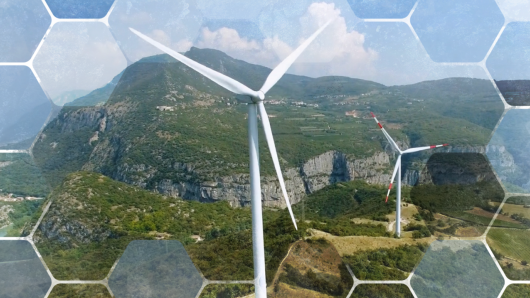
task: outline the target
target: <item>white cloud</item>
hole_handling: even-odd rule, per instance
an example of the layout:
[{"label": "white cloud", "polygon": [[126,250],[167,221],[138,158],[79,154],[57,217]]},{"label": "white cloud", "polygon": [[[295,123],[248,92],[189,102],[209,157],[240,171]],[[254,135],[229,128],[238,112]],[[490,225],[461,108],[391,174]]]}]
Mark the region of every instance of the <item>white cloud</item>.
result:
[{"label": "white cloud", "polygon": [[291,52],[291,48],[276,38],[274,39],[265,39],[264,41],[250,40],[240,36],[238,32],[234,29],[224,27],[214,31],[210,31],[209,28],[203,28],[199,40],[196,45],[198,48],[212,48],[222,51],[235,58],[241,59],[245,61],[271,67],[278,62],[278,58],[273,49],[278,48],[284,50],[287,54]]},{"label": "white cloud", "polygon": [[[312,3],[305,13],[297,21],[303,36],[299,40],[297,46],[330,19],[335,19],[326,29],[307,49],[292,67],[289,72],[311,76],[335,75],[354,76],[359,73],[360,68],[365,73],[374,71],[371,63],[377,59],[377,53],[373,50],[364,48],[364,36],[355,30],[348,30],[345,19],[341,15],[341,11],[332,3]],[[278,36],[268,37],[261,41],[248,39],[240,36],[236,30],[229,28],[221,28],[212,32],[207,28],[203,28],[199,39],[196,45],[201,48],[212,48],[220,50],[234,57],[252,63],[273,67],[292,52],[295,49]],[[319,66],[315,67],[316,62]]]}]

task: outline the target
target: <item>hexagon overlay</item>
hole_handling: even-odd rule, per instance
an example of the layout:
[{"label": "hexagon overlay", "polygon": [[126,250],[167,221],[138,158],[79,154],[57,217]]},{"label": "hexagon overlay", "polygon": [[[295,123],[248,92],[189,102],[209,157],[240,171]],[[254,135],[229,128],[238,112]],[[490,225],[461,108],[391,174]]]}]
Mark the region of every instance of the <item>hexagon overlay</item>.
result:
[{"label": "hexagon overlay", "polygon": [[69,298],[73,297],[80,298],[110,298],[112,297],[107,289],[104,285],[100,284],[56,284],[52,290],[48,298]]},{"label": "hexagon overlay", "polygon": [[495,171],[508,192],[517,193],[530,193],[530,110],[510,110],[505,115],[496,130],[486,149],[486,153]]},{"label": "hexagon overlay", "polygon": [[356,286],[350,298],[410,298],[414,297],[407,286],[402,284],[362,284],[357,286]]},{"label": "hexagon overlay", "polygon": [[179,241],[150,240],[137,240],[130,243],[120,259],[109,279],[109,286],[116,297],[174,297],[193,298],[197,295],[202,286],[203,278],[191,260],[183,246]]},{"label": "hexagon overlay", "polygon": [[15,149],[24,150],[29,148],[48,118],[52,109],[52,105],[46,96],[31,70],[25,66],[0,66],[0,105],[2,108],[0,110],[0,149]]},{"label": "hexagon overlay", "polygon": [[504,23],[504,17],[494,0],[449,0],[445,1],[429,0],[420,0],[411,18],[411,24],[431,58],[437,62],[479,62],[484,58]]},{"label": "hexagon overlay", "polygon": [[515,298],[526,297],[530,297],[530,285],[526,284],[512,284],[506,288],[502,296],[502,298]]},{"label": "hexagon overlay", "polygon": [[530,260],[530,207],[530,196],[513,196],[506,199],[496,219],[492,228],[488,231],[487,238],[487,242],[494,254],[507,277],[513,280],[526,280],[530,279],[530,266],[527,265]]},{"label": "hexagon overlay", "polygon": [[479,241],[446,240],[433,242],[416,270],[411,280],[411,285],[417,296],[422,298],[437,297],[468,298],[494,298],[498,296],[504,285],[504,278],[498,270],[493,260],[484,244]]},{"label": "hexagon overlay", "polygon": [[367,19],[376,18],[374,19],[391,18],[405,18],[410,12],[417,0],[404,0],[400,1],[386,0],[348,0],[348,2],[357,16],[361,18]]},{"label": "hexagon overlay", "polygon": [[51,18],[46,9],[40,0],[26,0],[22,1],[16,0],[5,0],[0,3],[0,62],[24,62],[30,59],[46,32],[51,23]]},{"label": "hexagon overlay", "polygon": [[64,105],[91,106],[105,103],[112,92],[122,72],[127,67],[127,62],[116,43],[109,30],[102,22],[82,22],[78,23],[68,22],[60,23],[54,25],[34,60],[34,68],[41,80],[41,84],[54,103],[60,106]]},{"label": "hexagon overlay", "polygon": [[0,297],[35,298],[44,297],[51,285],[51,280],[46,270],[30,243],[24,240],[18,240],[14,241],[0,241]]},{"label": "hexagon overlay", "polygon": [[105,17],[115,0],[93,0],[89,1],[83,0],[45,0],[49,7],[55,17],[60,18],[80,18],[84,19],[93,18],[101,18]]},{"label": "hexagon overlay", "polygon": [[482,235],[490,223],[504,197],[504,192],[500,184],[497,180],[485,156],[477,153],[435,153],[429,159],[425,167],[419,174],[418,184],[413,187],[410,193],[411,201],[419,208],[422,219],[426,222],[428,229],[437,237],[453,236],[466,237],[477,237]]},{"label": "hexagon overlay", "polygon": [[195,1],[177,0],[154,0],[150,1],[138,0],[131,0],[127,1],[118,1],[109,17],[109,23],[112,31],[120,47],[130,62],[135,62],[145,57],[163,53],[134,34],[129,29],[129,27],[133,28],[178,51],[183,52],[188,50],[199,33],[202,22],[202,17],[199,11],[197,10]]},{"label": "hexagon overlay", "polygon": [[517,22],[508,24],[500,37],[487,60],[486,65],[495,82],[507,103],[513,106],[530,106],[530,45],[527,43],[530,38],[530,23]]}]

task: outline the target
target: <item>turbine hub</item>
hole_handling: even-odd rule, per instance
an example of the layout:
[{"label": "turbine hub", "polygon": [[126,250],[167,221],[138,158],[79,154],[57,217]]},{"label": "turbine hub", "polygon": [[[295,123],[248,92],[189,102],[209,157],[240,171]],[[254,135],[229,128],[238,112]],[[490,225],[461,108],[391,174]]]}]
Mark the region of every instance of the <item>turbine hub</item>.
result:
[{"label": "turbine hub", "polygon": [[258,91],[258,98],[263,101],[265,97],[265,95],[262,91]]}]

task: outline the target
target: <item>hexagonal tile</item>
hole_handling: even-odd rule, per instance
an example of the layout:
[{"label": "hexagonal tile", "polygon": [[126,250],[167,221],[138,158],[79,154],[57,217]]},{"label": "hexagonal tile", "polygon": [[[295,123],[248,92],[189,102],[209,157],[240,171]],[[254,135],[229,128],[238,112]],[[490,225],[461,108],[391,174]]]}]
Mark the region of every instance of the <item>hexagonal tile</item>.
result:
[{"label": "hexagonal tile", "polygon": [[45,0],[54,16],[58,18],[88,19],[91,18],[101,18],[105,17],[115,0],[95,0],[91,1],[77,0]]},{"label": "hexagonal tile", "polygon": [[176,0],[157,0],[153,1],[133,0],[128,1],[118,1],[111,12],[109,19],[109,24],[114,35],[120,47],[130,62],[135,62],[145,57],[163,53],[159,50],[132,33],[128,28],[133,28],[180,52],[187,51],[191,46],[193,42],[198,35],[202,22],[202,17],[199,11],[197,10],[195,1]]},{"label": "hexagonal tile", "polygon": [[208,284],[203,290],[198,298],[222,297],[242,297],[250,295],[255,292],[254,285],[252,284]]},{"label": "hexagonal tile", "polygon": [[513,21],[530,21],[530,1],[526,0],[512,1],[514,0],[496,0],[498,5],[505,17],[508,22]]},{"label": "hexagonal tile", "polygon": [[126,60],[108,29],[102,22],[65,22],[54,25],[34,60],[34,67],[41,81],[41,84],[54,103],[60,106],[65,105],[90,106],[102,104],[107,101],[127,64]]},{"label": "hexagonal tile", "polygon": [[351,6],[354,12],[358,17],[366,19],[380,19],[399,18],[403,18],[407,17],[417,0],[391,1],[393,0],[348,0],[348,2]]},{"label": "hexagonal tile", "polygon": [[139,295],[143,297],[163,297],[174,296],[195,298],[202,286],[203,279],[200,273],[194,265],[183,246],[179,241],[147,240],[137,240],[130,243],[117,264],[109,279],[109,286],[116,297],[127,297]]},{"label": "hexagonal tile", "polygon": [[0,106],[3,106],[0,110],[0,149],[6,150],[13,149],[28,150],[47,120],[52,110],[52,106],[32,72],[27,66],[0,66]]},{"label": "hexagonal tile", "polygon": [[109,298],[113,297],[109,292],[105,286],[101,284],[56,284],[52,290],[47,298],[68,298],[72,297],[81,298]]},{"label": "hexagonal tile", "polygon": [[530,266],[527,265],[530,260],[530,230],[530,207],[530,196],[511,196],[501,205],[501,209],[492,227],[488,232],[487,237],[487,242],[494,254],[507,277],[513,280],[526,280],[530,279]]},{"label": "hexagonal tile", "polygon": [[509,110],[505,115],[495,131],[495,132],[487,147],[486,154],[499,178],[508,192],[515,193],[530,193],[530,110]]},{"label": "hexagonal tile", "polygon": [[504,23],[504,17],[494,0],[467,0],[463,1],[457,0],[440,1],[432,0],[420,0],[411,18],[411,23],[422,43],[432,59],[437,62],[479,62],[484,58]]},{"label": "hexagonal tile", "polygon": [[38,45],[44,36],[51,23],[51,18],[46,9],[40,0],[29,0],[25,1],[11,0],[7,0],[0,3],[0,62],[25,62],[30,60]]},{"label": "hexagonal tile", "polygon": [[35,298],[44,297],[51,285],[51,279],[41,261],[33,249],[32,245],[28,241],[22,240],[17,240],[13,241],[0,241],[0,297],[22,297],[26,298],[35,297]]},{"label": "hexagonal tile", "polygon": [[411,292],[409,288],[405,285],[401,284],[363,284],[356,286],[350,298],[410,298],[414,297]]},{"label": "hexagonal tile", "polygon": [[438,237],[456,236],[463,237],[477,237],[483,235],[504,198],[504,192],[491,167],[485,155],[477,153],[435,153],[429,159],[425,167],[419,174],[418,184],[414,186],[410,192],[411,201],[420,208],[420,214],[431,232]]},{"label": "hexagonal tile", "polygon": [[507,103],[513,106],[530,106],[530,47],[525,41],[529,40],[530,36],[530,23],[514,22],[507,25],[492,51],[487,60],[486,65],[497,86],[502,94]]},{"label": "hexagonal tile", "polygon": [[515,298],[526,297],[530,297],[530,285],[526,284],[512,284],[507,287],[504,292],[501,298]]},{"label": "hexagonal tile", "polygon": [[479,241],[451,240],[446,240],[442,241],[436,241],[432,243],[418,267],[417,267],[411,280],[411,285],[417,296],[422,298],[437,297],[474,298],[494,298],[498,296],[502,289],[504,284],[504,279],[494,262],[485,245]]},{"label": "hexagonal tile", "polygon": [[31,221],[32,217],[44,200],[43,199],[50,191],[49,186],[29,154],[18,153],[14,154],[0,154],[0,197],[11,197],[11,200],[0,200],[0,237],[20,237],[27,228],[26,224]]},{"label": "hexagonal tile", "polygon": [[[351,254],[348,249],[343,251],[343,259],[344,263],[348,264],[356,278],[360,280],[403,280],[407,279],[409,275],[420,262],[426,250],[429,243],[433,241],[433,237],[424,237],[413,242],[410,235],[404,235],[401,239],[382,238],[376,239],[371,238],[368,242],[363,243],[363,249],[354,249]],[[412,208],[407,210],[414,211]],[[354,243],[358,243],[357,239]]]}]

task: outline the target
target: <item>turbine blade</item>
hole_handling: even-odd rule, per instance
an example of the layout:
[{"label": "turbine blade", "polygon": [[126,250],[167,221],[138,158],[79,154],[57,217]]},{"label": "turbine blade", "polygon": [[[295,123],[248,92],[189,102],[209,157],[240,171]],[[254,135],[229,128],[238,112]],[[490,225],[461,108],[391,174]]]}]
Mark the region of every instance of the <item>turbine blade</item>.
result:
[{"label": "turbine blade", "polygon": [[371,114],[374,119],[378,125],[389,142],[394,149],[401,153],[401,151],[398,146],[386,131],[382,125],[377,119],[374,113],[372,111]]},{"label": "turbine blade", "polygon": [[286,189],[276,149],[272,133],[268,115],[266,111],[264,106],[263,101],[260,101],[258,105],[261,118],[266,138],[271,155],[274,165],[280,184],[283,195],[289,212],[296,230],[297,230],[297,226],[296,222],[291,206]]},{"label": "turbine blade", "polygon": [[260,90],[261,92],[266,93],[277,83],[286,72],[289,68],[294,62],[322,31],[335,19],[332,19],[327,22],[314,33],[286,58],[278,65],[274,68],[267,78],[264,84]]},{"label": "turbine blade", "polygon": [[403,154],[408,153],[418,152],[421,151],[436,148],[441,147],[448,146],[448,144],[443,144],[441,145],[435,145],[420,147],[414,148],[410,148],[404,151],[403,150]]},{"label": "turbine blade", "polygon": [[385,198],[385,203],[389,202],[388,201],[389,195],[392,188],[393,182],[397,173],[399,167],[401,163],[401,155],[399,155],[395,165],[392,177],[390,183],[387,193],[386,200]]},{"label": "turbine blade", "polygon": [[246,95],[254,97],[258,97],[258,92],[252,90],[248,87],[241,83],[227,76],[209,68],[167,47],[132,28],[129,28],[132,32],[149,43],[196,71],[219,85],[224,88],[234,93],[239,94]]}]

